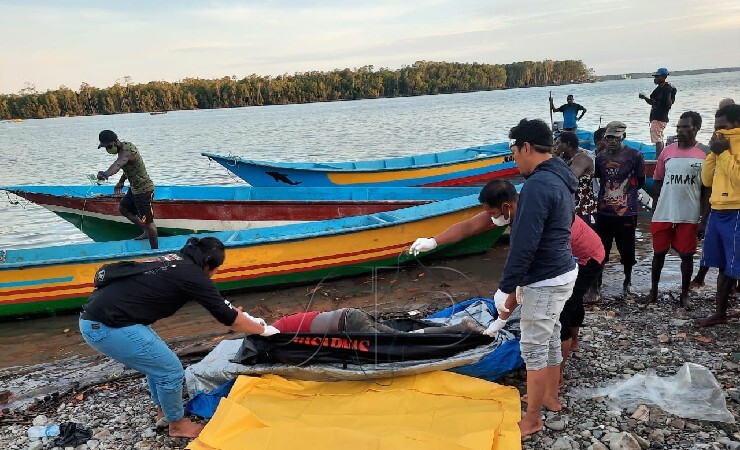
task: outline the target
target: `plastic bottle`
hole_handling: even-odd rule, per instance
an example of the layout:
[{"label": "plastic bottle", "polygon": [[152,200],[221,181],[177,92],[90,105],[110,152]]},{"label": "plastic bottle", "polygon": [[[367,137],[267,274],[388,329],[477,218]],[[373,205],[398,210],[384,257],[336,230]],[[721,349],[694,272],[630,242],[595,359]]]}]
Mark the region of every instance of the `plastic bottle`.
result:
[{"label": "plastic bottle", "polygon": [[52,437],[60,435],[60,429],[58,425],[48,425],[46,426],[33,426],[28,429],[28,437],[35,438],[48,437]]}]

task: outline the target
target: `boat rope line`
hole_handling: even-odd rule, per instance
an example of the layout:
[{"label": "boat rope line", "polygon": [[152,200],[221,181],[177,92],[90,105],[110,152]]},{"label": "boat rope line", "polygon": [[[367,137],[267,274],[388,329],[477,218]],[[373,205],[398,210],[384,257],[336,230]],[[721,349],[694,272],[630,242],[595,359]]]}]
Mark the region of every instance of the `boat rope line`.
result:
[{"label": "boat rope line", "polygon": [[22,205],[21,205],[20,201],[16,200],[12,200],[8,191],[5,191],[5,193],[8,199],[9,204],[12,205],[19,205],[24,206]]}]

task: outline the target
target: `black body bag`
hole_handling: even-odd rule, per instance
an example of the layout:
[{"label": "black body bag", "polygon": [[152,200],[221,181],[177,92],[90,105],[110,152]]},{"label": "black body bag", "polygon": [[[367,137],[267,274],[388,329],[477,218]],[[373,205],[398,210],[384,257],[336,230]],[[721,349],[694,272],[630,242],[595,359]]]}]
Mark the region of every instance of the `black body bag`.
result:
[{"label": "black body bag", "polygon": [[395,333],[336,333],[332,334],[302,333],[281,333],[268,337],[253,335],[246,336],[240,349],[232,362],[248,365],[264,363],[282,363],[292,365],[302,365],[314,363],[331,363],[366,364],[446,358],[465,350],[491,343],[493,338],[479,334],[437,334]]}]

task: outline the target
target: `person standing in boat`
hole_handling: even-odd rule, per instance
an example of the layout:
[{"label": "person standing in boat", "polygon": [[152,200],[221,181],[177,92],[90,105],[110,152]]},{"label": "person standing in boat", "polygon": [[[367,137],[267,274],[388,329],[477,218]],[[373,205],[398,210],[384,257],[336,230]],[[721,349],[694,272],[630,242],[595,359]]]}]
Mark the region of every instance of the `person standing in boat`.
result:
[{"label": "person standing in boat", "polygon": [[120,170],[124,171],[114,189],[114,194],[121,194],[126,180],[129,179],[129,188],[119,205],[119,212],[130,221],[142,230],[142,234],[134,239],[144,239],[148,237],[149,242],[152,249],[158,249],[158,236],[152,205],[154,190],[154,184],[148,175],[141,155],[136,147],[131,142],[121,142],[112,130],[102,130],[99,135],[99,148],[105,148],[108,153],[117,155],[117,159],[107,170],[98,172],[97,176],[98,180],[106,180]]},{"label": "person standing in boat", "polygon": [[644,93],[639,93],[639,98],[644,100],[651,105],[651,110],[649,118],[650,122],[650,130],[651,142],[655,144],[656,148],[656,158],[664,148],[664,131],[669,119],[668,114],[675,100],[675,96],[677,91],[671,84],[666,81],[669,71],[665,68],[660,68],[653,74],[654,82],[657,86],[648,98]]},{"label": "person standing in boat", "polygon": [[[567,96],[567,103],[557,108],[554,107],[553,98],[550,96],[550,107],[552,112],[561,112],[563,115],[563,131],[570,131],[575,132],[577,128],[577,122],[580,121],[587,111],[587,109],[579,104],[575,103],[573,95],[572,94]],[[577,115],[581,112],[580,116]]]},{"label": "person standing in boat", "polygon": [[577,135],[572,132],[564,132],[560,135],[555,151],[571,169],[578,180],[578,188],[576,194],[576,214],[588,224],[592,225],[595,221],[596,207],[596,202],[593,179],[594,179],[595,161],[593,157],[586,150],[579,148],[579,141]]},{"label": "person standing in boat", "polygon": [[622,142],[626,136],[626,124],[614,120],[607,125],[605,135],[606,149],[597,155],[595,166],[595,176],[599,181],[596,221],[596,230],[602,240],[607,260],[614,240],[620,255],[620,261],[624,268],[623,294],[627,296],[630,292],[632,269],[636,263],[635,244],[638,204],[638,192],[645,184],[644,156],[636,149],[624,146]]},{"label": "person standing in boat", "polygon": [[190,299],[202,305],[219,322],[237,332],[270,336],[280,332],[275,328],[267,325],[263,319],[251,317],[222,298],[212,278],[225,260],[225,246],[219,239],[212,237],[197,238],[192,236],[180,251],[143,262],[120,262],[102,266],[95,274],[95,289],[83,307],[79,322],[81,336],[92,348],[130,368],[145,374],[152,400],[157,409],[157,425],[167,423],[170,436],[195,438],[204,427],[185,418],[182,397],[184,370],[178,357],[150,326],[158,320],[173,315]]},{"label": "person standing in boat", "polygon": [[706,155],[698,146],[696,135],[701,126],[701,117],[697,112],[689,111],[682,114],[677,125],[677,143],[668,145],[658,157],[654,174],[654,185],[653,189],[656,206],[651,223],[651,230],[653,246],[652,273],[651,277],[652,283],[650,292],[645,298],[646,302],[657,302],[659,281],[668,251],[672,248],[680,255],[681,285],[680,303],[685,309],[689,309],[689,286],[693,269],[693,257],[696,251],[699,235],[703,233],[708,208],[702,212],[702,205],[707,205],[707,189],[702,187],[702,167]]}]

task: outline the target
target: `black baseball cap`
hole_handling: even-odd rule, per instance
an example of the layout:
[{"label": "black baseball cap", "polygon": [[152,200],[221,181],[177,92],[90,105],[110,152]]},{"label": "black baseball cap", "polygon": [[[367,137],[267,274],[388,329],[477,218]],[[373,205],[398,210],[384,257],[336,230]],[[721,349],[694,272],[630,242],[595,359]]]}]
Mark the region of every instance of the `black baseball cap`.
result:
[{"label": "black baseball cap", "polygon": [[97,148],[106,147],[114,143],[118,138],[115,132],[108,130],[104,130],[99,133],[99,138],[100,144]]}]

